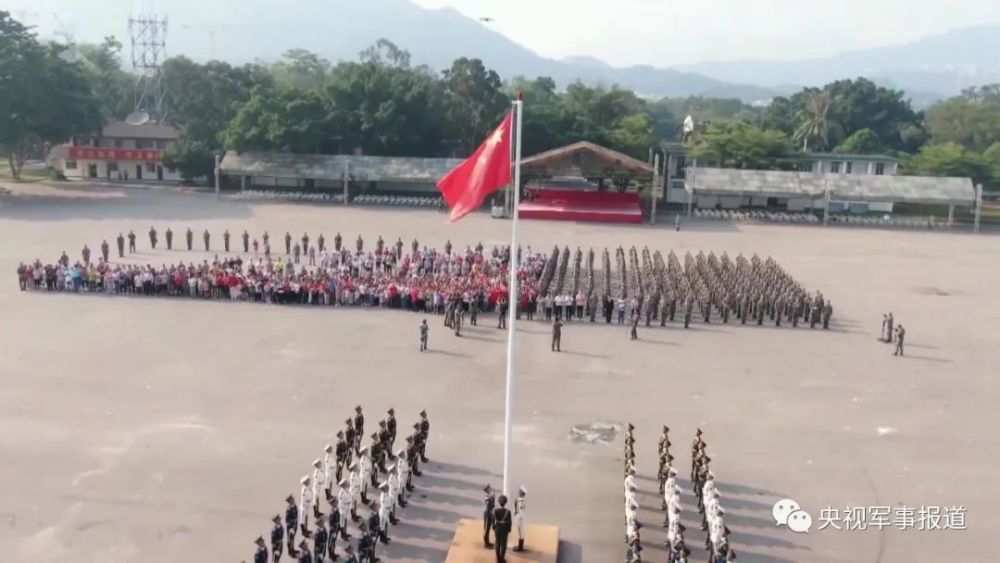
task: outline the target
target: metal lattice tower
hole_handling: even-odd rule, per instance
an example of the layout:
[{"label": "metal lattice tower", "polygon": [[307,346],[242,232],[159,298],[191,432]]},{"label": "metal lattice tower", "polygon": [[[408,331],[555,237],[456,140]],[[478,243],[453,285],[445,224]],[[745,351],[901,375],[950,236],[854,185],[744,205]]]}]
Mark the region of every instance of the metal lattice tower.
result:
[{"label": "metal lattice tower", "polygon": [[166,46],[167,18],[152,14],[129,18],[129,28],[132,64],[137,77],[134,93],[135,111],[143,111],[148,113],[152,122],[163,123],[166,118],[166,89],[163,79],[163,64],[166,59]]}]

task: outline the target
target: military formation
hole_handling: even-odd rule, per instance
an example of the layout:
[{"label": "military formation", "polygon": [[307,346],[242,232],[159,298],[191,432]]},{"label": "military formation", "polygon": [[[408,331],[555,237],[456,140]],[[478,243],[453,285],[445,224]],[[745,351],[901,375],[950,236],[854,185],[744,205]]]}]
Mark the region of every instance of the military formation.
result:
[{"label": "military formation", "polygon": [[[730,532],[723,519],[725,512],[720,503],[720,495],[709,465],[711,460],[706,452],[706,444],[702,436],[702,431],[698,428],[692,448],[691,480],[699,511],[702,517],[702,530],[706,532],[705,548],[709,555],[708,563],[724,563],[736,560],[736,555],[729,542]],[[674,456],[670,452],[669,427],[664,426],[658,441],[658,489],[661,500],[659,509],[664,513],[663,527],[667,529],[665,547],[669,563],[687,563],[691,551],[685,544],[684,533],[686,529],[682,524],[681,489],[677,482],[677,471],[673,465]],[[638,482],[636,476],[635,427],[629,423],[624,438],[625,552],[625,563],[641,562],[643,557],[642,531],[643,525],[639,520]]]},{"label": "military formation", "polygon": [[[420,464],[427,463],[426,448],[430,425],[425,411],[421,412],[411,434],[405,437],[405,445],[397,446],[397,424],[394,409],[390,408],[365,444],[365,419],[362,407],[358,405],[353,416],[346,419],[344,429],[337,432],[335,444],[327,444],[322,457],[313,461],[311,472],[301,477],[298,497],[290,493],[285,500],[284,519],[280,513],[273,516],[270,534],[270,553],[263,536],[257,537],[254,563],[278,563],[286,552],[291,559],[300,563],[321,563],[340,559],[337,549],[338,538],[344,542],[344,560],[348,563],[377,562],[376,546],[390,544],[390,526],[399,524],[397,508],[406,508],[408,494],[414,491],[412,477],[421,477]],[[357,525],[358,540],[352,544],[351,525]],[[364,506],[369,509],[365,518],[359,512]],[[321,510],[325,501],[329,508],[326,514]]]}]

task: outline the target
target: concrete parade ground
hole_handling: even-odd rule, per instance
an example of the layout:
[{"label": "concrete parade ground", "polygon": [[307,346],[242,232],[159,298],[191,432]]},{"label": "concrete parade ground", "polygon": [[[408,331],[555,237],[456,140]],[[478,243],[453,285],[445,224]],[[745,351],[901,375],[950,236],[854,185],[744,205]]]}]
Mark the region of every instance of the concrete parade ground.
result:
[{"label": "concrete parade ground", "polygon": [[[457,521],[480,516],[483,485],[502,483],[506,335],[490,313],[458,339],[431,316],[430,352],[418,352],[418,314],[401,311],[271,306],[243,303],[18,291],[15,271],[20,261],[55,262],[64,250],[76,261],[85,242],[98,257],[101,240],[135,230],[140,251],[125,258],[126,265],[212,259],[204,252],[149,250],[147,230],[173,228],[177,249],[186,229],[209,230],[221,250],[221,232],[269,234],[276,251],[285,232],[332,238],[338,230],[349,248],[360,232],[369,248],[378,237],[436,247],[506,244],[511,224],[479,212],[452,226],[441,212],[238,201],[174,188],[122,188],[40,183],[3,185],[12,191],[0,200],[0,560],[18,562],[249,562],[257,535],[267,535],[273,517],[358,403],[371,429],[394,406],[402,435],[426,408],[431,424],[427,464],[388,547],[378,546],[383,561],[444,561]],[[570,322],[563,328],[562,353],[549,352],[550,327],[542,321],[518,323],[516,421],[512,483],[528,487],[528,520],[560,526],[560,561],[609,563],[623,559],[622,433],[606,444],[570,439],[573,426],[603,422],[635,425],[645,561],[665,561],[663,518],[656,495],[657,436],[668,424],[683,492],[683,518],[692,561],[705,561],[704,538],[689,481],[692,438],[701,427],[739,561],[768,563],[982,561],[1000,524],[1000,489],[995,484],[1000,453],[997,367],[1000,361],[1000,239],[994,234],[688,222],[675,233],[671,211],[659,227],[523,221],[520,240],[540,253],[559,246],[641,249],[771,256],[810,291],[821,290],[835,307],[831,330],[713,323],[639,328],[639,341],[629,341],[626,326]],[[893,525],[818,529],[827,506],[846,513],[849,507],[964,508],[964,529],[900,529]],[[815,522],[808,535],[774,525],[771,506],[783,497],[796,500]],[[893,358],[890,345],[877,341],[882,314],[891,311],[907,330],[906,357]]]}]

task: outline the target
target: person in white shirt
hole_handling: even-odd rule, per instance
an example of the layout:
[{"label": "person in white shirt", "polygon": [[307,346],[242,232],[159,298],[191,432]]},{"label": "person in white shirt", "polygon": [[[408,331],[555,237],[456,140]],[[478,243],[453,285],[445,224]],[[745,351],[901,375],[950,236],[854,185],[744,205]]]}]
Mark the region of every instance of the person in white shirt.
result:
[{"label": "person in white shirt", "polygon": [[362,487],[362,479],[357,460],[350,465],[349,482],[349,487],[351,496],[350,507],[350,512],[352,520],[359,522],[360,518],[357,513],[357,505],[360,499]]},{"label": "person in white shirt", "polygon": [[326,472],[322,465],[322,461],[318,458],[313,461],[312,486],[313,484],[312,495],[313,500],[312,504],[314,515],[319,520],[319,502],[320,494],[326,490]]},{"label": "person in white shirt", "polygon": [[309,515],[313,512],[315,499],[314,499],[312,486],[310,482],[310,477],[307,475],[300,479],[301,487],[300,491],[299,514],[301,519],[300,524],[302,532],[305,537],[309,537],[311,534],[309,531],[308,521]]}]

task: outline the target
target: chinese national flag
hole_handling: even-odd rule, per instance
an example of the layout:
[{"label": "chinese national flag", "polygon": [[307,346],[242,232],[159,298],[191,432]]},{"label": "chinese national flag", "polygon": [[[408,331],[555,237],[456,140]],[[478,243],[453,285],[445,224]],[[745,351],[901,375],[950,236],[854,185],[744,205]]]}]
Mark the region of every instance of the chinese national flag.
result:
[{"label": "chinese national flag", "polygon": [[436,183],[445,200],[451,208],[449,219],[453,223],[480,207],[487,196],[511,182],[511,140],[513,117],[513,112],[509,112],[500,124],[471,156]]}]

